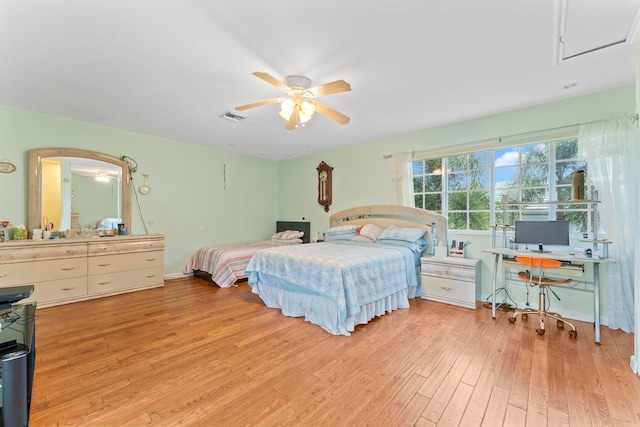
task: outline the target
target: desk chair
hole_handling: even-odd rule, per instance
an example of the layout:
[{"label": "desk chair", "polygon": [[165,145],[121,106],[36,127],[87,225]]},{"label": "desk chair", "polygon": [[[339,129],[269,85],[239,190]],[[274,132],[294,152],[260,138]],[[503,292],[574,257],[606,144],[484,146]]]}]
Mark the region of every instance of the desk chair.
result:
[{"label": "desk chair", "polygon": [[538,285],[539,289],[539,306],[538,310],[527,308],[520,310],[516,310],[513,315],[509,319],[509,323],[515,323],[518,315],[521,315],[523,320],[527,320],[529,313],[538,313],[540,324],[536,331],[541,337],[545,332],[545,320],[547,316],[556,320],[558,328],[564,328],[565,323],[569,325],[572,329],[569,333],[570,338],[577,338],[577,332],[572,324],[562,318],[559,314],[546,311],[546,288],[552,286],[565,284],[571,282],[573,279],[555,279],[544,276],[544,269],[557,268],[561,267],[560,261],[546,259],[517,256],[515,261],[530,267],[539,269],[537,277],[530,271],[522,271],[518,273],[518,278],[526,282],[528,282],[529,286]]}]

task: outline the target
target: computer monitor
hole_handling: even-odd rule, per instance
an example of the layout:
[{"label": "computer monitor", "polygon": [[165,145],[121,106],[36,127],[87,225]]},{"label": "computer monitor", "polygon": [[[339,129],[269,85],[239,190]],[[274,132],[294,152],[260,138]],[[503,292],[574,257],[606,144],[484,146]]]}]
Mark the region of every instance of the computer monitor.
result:
[{"label": "computer monitor", "polygon": [[515,222],[515,243],[520,244],[533,244],[537,245],[537,249],[531,249],[532,251],[541,252],[549,252],[544,250],[544,245],[550,245],[569,246],[569,222],[565,220],[547,221],[528,221],[522,220]]}]

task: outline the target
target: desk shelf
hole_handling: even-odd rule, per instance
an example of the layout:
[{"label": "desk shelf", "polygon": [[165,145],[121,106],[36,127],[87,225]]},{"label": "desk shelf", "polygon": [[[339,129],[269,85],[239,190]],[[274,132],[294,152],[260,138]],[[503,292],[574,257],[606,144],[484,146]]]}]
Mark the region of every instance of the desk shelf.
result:
[{"label": "desk shelf", "polygon": [[[556,268],[542,268],[542,272],[546,275],[553,275],[554,272],[559,273],[564,276],[568,276],[573,277],[580,278],[584,276],[584,264],[572,264],[570,265],[564,266]],[[502,264],[504,268],[525,270],[528,268],[519,262],[503,259]],[[534,268],[535,272],[539,272],[540,268]]]},{"label": "desk shelf", "polygon": [[600,200],[586,199],[577,200],[573,200],[563,201],[550,201],[530,202],[526,202],[512,201],[502,202],[503,205],[520,206],[527,206],[550,205],[581,204],[588,205],[600,203]]},{"label": "desk shelf", "polygon": [[[591,212],[593,216],[593,226],[592,239],[580,239],[579,242],[592,243],[594,253],[598,251],[598,245],[603,244],[603,253],[599,254],[604,258],[608,258],[608,245],[613,242],[605,239],[598,239],[598,230],[599,226],[598,215],[598,205],[600,202],[598,199],[598,191],[594,189],[594,199],[588,199],[557,201],[539,201],[535,202],[513,201],[509,201],[505,194],[502,199],[503,213],[503,220],[507,219],[507,208],[510,206],[533,206],[556,205],[583,205],[590,206]],[[492,231],[492,248],[496,248],[497,236],[497,231],[502,230],[503,247],[508,248],[507,231],[515,228],[514,225],[509,224],[491,225]]]}]

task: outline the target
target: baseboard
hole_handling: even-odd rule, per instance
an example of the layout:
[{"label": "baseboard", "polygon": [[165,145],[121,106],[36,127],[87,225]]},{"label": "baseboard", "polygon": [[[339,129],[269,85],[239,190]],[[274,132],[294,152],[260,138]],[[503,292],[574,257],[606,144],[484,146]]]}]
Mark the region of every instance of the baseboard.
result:
[{"label": "baseboard", "polygon": [[171,280],[182,279],[193,276],[193,275],[192,271],[191,273],[179,273],[165,274],[164,277],[165,280]]}]

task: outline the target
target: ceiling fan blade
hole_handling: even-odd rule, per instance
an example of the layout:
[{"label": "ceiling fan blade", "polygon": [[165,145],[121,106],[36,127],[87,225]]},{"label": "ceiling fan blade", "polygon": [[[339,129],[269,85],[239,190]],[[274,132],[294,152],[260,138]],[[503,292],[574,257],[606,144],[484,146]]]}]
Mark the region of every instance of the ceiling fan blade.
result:
[{"label": "ceiling fan blade", "polygon": [[266,105],[277,103],[282,101],[282,98],[272,98],[274,99],[270,99],[240,106],[235,107],[235,109],[240,111]]},{"label": "ceiling fan blade", "polygon": [[266,82],[279,89],[283,91],[289,90],[288,86],[285,85],[274,77],[267,73],[261,72],[254,72],[252,74]]},{"label": "ceiling fan blade", "polygon": [[291,115],[285,126],[286,131],[287,130],[292,130],[297,128],[299,119],[299,110],[297,105],[293,110]]},{"label": "ceiling fan blade", "polygon": [[340,80],[306,89],[310,92],[316,97],[318,97],[338,93],[344,92],[351,91],[351,87],[349,83],[348,83],[343,80]]},{"label": "ceiling fan blade", "polygon": [[318,112],[339,123],[344,125],[350,122],[350,118],[339,112],[321,103],[316,102],[315,108],[317,113]]}]

